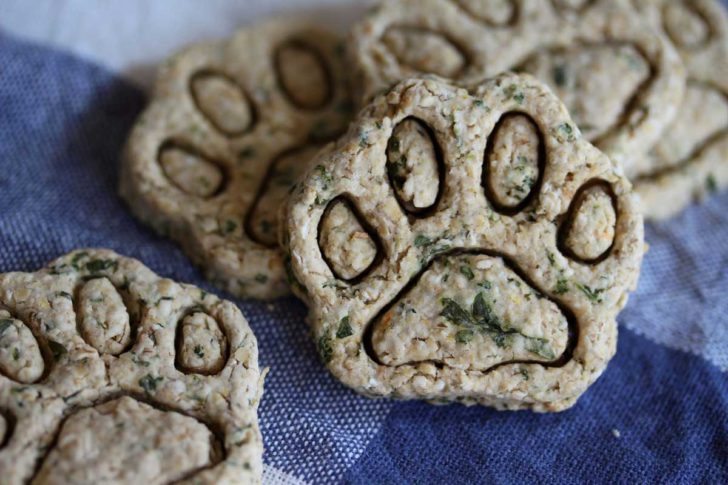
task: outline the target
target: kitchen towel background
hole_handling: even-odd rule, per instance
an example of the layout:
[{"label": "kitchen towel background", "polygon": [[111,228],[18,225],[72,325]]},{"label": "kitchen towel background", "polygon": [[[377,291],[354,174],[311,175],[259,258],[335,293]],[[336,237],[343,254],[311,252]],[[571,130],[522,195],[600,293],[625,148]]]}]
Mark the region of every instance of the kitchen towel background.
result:
[{"label": "kitchen towel background", "polygon": [[[528,412],[500,413],[483,407],[433,406],[424,403],[370,400],[354,394],[331,378],[319,361],[305,323],[303,305],[291,297],[270,304],[237,300],[258,337],[262,365],[271,366],[259,414],[266,448],[264,480],[267,484],[331,483],[510,483],[515,482],[728,483],[728,193],[722,193],[701,206],[692,206],[674,220],[646,226],[649,245],[639,288],[621,317],[618,353],[604,374],[573,409],[556,415],[539,415]],[[342,32],[371,2],[345,0],[156,0],[93,1],[83,0],[1,0],[0,5],[0,271],[31,270],[76,247],[107,247],[141,260],[161,275],[212,289],[174,244],[156,235],[132,218],[116,194],[119,153],[132,123],[146,103],[156,63],[191,41],[224,37],[238,27],[275,12],[309,16]]]}]

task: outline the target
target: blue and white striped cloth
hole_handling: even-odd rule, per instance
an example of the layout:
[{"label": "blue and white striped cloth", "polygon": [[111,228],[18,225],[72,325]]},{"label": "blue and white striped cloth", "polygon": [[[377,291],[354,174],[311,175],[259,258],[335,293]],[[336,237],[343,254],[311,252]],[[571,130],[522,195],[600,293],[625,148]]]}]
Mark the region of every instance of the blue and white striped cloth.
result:
[{"label": "blue and white striped cloth", "polygon": [[[433,406],[424,403],[372,400],[356,395],[335,381],[320,363],[306,325],[304,305],[291,298],[269,304],[237,300],[258,336],[261,364],[271,368],[259,414],[266,448],[264,480],[269,484],[320,483],[510,483],[533,482],[576,483],[728,483],[728,193],[720,194],[701,206],[692,206],[676,219],[646,227],[650,250],[646,258],[639,288],[621,317],[618,353],[604,374],[570,411],[550,416],[523,412],[497,412],[483,407]],[[139,259],[160,274],[213,290],[174,244],[155,235],[130,215],[116,193],[120,150],[132,123],[146,102],[144,93],[104,68],[70,55],[0,34],[0,271],[31,270],[76,247],[106,247]]]}]

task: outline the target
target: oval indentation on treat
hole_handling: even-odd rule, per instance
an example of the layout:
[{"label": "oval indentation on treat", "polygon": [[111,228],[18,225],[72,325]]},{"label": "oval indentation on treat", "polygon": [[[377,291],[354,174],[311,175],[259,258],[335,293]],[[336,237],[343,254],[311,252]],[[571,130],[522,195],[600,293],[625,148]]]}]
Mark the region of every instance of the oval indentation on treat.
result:
[{"label": "oval indentation on treat", "polygon": [[322,146],[313,144],[287,151],[277,157],[272,163],[258,193],[256,200],[249,212],[246,222],[246,231],[253,240],[265,246],[273,247],[277,246],[278,222],[278,216],[281,206],[285,201],[290,189],[296,182],[301,175],[308,167],[308,163]]},{"label": "oval indentation on treat", "polygon": [[76,483],[87,483],[92,476],[94,483],[173,483],[189,477],[193,474],[220,461],[222,457],[220,443],[208,426],[193,418],[174,411],[158,409],[127,396],[77,411],[65,419],[52,446],[41,463],[33,482],[51,484]]},{"label": "oval indentation on treat", "polygon": [[596,263],[607,257],[614,243],[617,219],[616,198],[607,182],[595,180],[588,183],[579,189],[572,202],[559,232],[559,249],[567,256],[585,263]]},{"label": "oval indentation on treat", "polygon": [[539,183],[544,154],[544,147],[540,130],[529,116],[519,113],[510,113],[505,115],[498,121],[488,139],[484,160],[483,186],[490,203],[501,213],[517,213],[525,207],[533,196]]},{"label": "oval indentation on treat", "polygon": [[437,362],[454,368],[483,371],[507,362],[537,362],[557,365],[570,346],[570,322],[559,306],[534,289],[500,257],[483,254],[446,254],[437,258],[374,320],[371,335],[371,348],[378,361],[385,365],[396,366],[421,362]]},{"label": "oval indentation on treat", "polygon": [[665,3],[662,14],[664,29],[670,38],[677,46],[688,49],[692,49],[700,47],[704,45],[710,40],[711,32],[710,26],[701,13],[688,1],[674,1]]},{"label": "oval indentation on treat", "polygon": [[352,282],[364,277],[375,264],[379,250],[377,242],[373,237],[373,232],[357,212],[352,204],[344,198],[340,197],[330,202],[319,224],[318,241],[323,257],[336,277],[346,281]]},{"label": "oval indentation on treat", "polygon": [[27,384],[35,382],[43,376],[45,368],[45,364],[39,344],[32,332],[23,322],[13,317],[6,310],[0,310],[0,372],[7,377],[17,382]]},{"label": "oval indentation on treat", "polygon": [[461,48],[441,33],[426,29],[411,27],[392,27],[384,35],[382,39],[384,43],[398,60],[400,64],[418,72],[435,74],[444,77],[453,79],[458,77],[468,63],[467,57]]},{"label": "oval indentation on treat", "polygon": [[593,141],[605,135],[611,130],[622,124],[635,124],[639,122],[640,113],[633,104],[635,98],[652,77],[652,70],[649,62],[635,46],[628,44],[611,43],[609,44],[576,44],[567,48],[542,49],[528,58],[519,68],[546,82],[563,101],[585,138]]},{"label": "oval indentation on treat", "polygon": [[229,136],[239,135],[250,129],[254,121],[254,110],[248,98],[238,84],[224,74],[208,71],[201,71],[193,76],[190,83],[191,92],[196,105],[200,111],[217,130]]},{"label": "oval indentation on treat", "polygon": [[227,359],[228,347],[227,339],[218,322],[211,316],[201,311],[196,311],[183,317],[177,328],[177,340],[176,359],[177,367],[186,372],[201,374],[216,374],[223,368]]},{"label": "oval indentation on treat", "polygon": [[316,48],[304,42],[297,40],[293,40],[283,44],[277,51],[275,56],[276,70],[280,86],[292,104],[303,109],[319,109],[326,105],[333,95],[333,89],[330,72],[324,58]]},{"label": "oval indentation on treat", "polygon": [[518,13],[518,8],[514,0],[455,0],[463,9],[471,15],[491,25],[498,26],[503,26],[511,24],[515,21]]},{"label": "oval indentation on treat", "polygon": [[79,292],[77,309],[79,330],[85,341],[102,354],[118,355],[126,349],[132,342],[132,329],[129,314],[122,297],[112,283],[106,278],[95,278],[86,282]]},{"label": "oval indentation on treat", "polygon": [[160,151],[158,160],[166,176],[179,189],[191,195],[202,198],[208,198],[214,196],[222,190],[225,180],[225,175],[220,166],[197,151],[172,142],[164,143]]},{"label": "oval indentation on treat", "polygon": [[390,182],[400,204],[407,213],[419,214],[435,206],[440,190],[440,182],[442,166],[440,150],[433,133],[422,121],[410,117],[403,120],[394,129],[392,135],[388,142],[386,153],[387,157],[386,167]]}]

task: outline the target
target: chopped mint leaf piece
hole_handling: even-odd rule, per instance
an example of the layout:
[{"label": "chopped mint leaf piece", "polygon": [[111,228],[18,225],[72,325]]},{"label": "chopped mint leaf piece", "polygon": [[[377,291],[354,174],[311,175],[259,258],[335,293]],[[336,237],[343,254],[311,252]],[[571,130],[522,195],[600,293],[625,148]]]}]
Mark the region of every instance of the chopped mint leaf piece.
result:
[{"label": "chopped mint leaf piece", "polygon": [[353,331],[350,324],[350,319],[348,315],[340,320],[338,328],[335,336],[339,339],[345,338],[353,335]]},{"label": "chopped mint leaf piece", "polygon": [[163,380],[163,377],[153,377],[150,373],[139,379],[139,384],[145,392],[150,393],[156,390],[157,384]]}]

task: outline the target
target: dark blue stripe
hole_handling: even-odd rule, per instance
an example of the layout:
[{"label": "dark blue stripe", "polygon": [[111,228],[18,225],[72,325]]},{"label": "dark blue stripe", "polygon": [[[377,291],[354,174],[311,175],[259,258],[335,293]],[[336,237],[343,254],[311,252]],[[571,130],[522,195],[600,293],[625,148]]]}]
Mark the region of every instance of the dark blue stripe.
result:
[{"label": "dark blue stripe", "polygon": [[[392,410],[380,432],[345,479],[350,483],[433,483],[679,483],[728,483],[728,377],[698,357],[658,345],[621,327],[618,352],[605,373],[571,410],[558,414],[544,415],[527,412],[499,412],[480,407],[434,406],[417,402],[400,403]],[[614,437],[615,428],[622,436]]]}]

